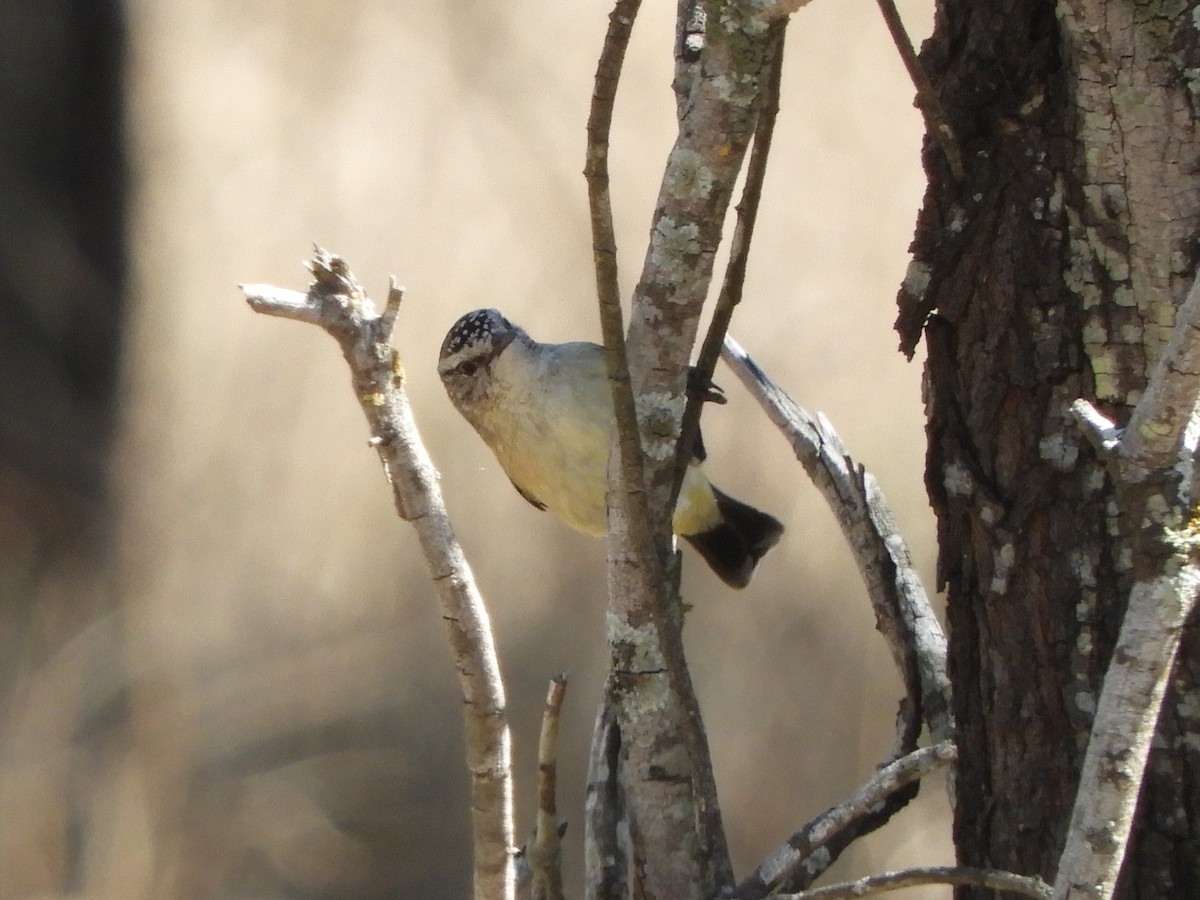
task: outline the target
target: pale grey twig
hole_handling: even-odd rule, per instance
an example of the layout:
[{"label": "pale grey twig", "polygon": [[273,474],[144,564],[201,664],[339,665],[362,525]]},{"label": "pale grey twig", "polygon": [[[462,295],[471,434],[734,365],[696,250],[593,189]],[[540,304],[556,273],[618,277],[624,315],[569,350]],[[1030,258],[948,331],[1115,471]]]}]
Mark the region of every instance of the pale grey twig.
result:
[{"label": "pale grey twig", "polygon": [[353,391],[368,421],[372,437],[370,443],[380,455],[398,513],[415,528],[441,605],[463,695],[467,762],[471,774],[474,851],[475,900],[510,900],[514,897],[512,792],[510,738],[505,716],[505,697],[488,612],[452,527],[440,490],[437,473],[420,439],[404,385],[406,376],[398,354],[389,343],[402,293],[393,280],[384,314],[380,316],[343,259],[318,247],[308,265],[314,277],[307,294],[262,284],[240,286],[248,303],[255,312],[318,325],[336,339],[350,368]]},{"label": "pale grey twig", "polygon": [[867,876],[859,879],[791,894],[772,894],[766,900],[845,900],[923,885],[940,884],[977,887],[1047,900],[1051,897],[1050,887],[1039,878],[1020,875],[999,870],[956,866],[922,867]]}]

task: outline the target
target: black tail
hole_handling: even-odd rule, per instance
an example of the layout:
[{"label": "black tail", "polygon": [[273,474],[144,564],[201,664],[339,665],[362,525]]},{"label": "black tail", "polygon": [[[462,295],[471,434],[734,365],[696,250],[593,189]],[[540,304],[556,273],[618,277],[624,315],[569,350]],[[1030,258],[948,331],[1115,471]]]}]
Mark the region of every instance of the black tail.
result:
[{"label": "black tail", "polygon": [[724,582],[734,588],[744,588],[749,582],[757,563],[766,552],[778,542],[783,532],[783,525],[775,518],[729,496],[713,487],[722,522],[707,532],[683,536],[699,553]]}]

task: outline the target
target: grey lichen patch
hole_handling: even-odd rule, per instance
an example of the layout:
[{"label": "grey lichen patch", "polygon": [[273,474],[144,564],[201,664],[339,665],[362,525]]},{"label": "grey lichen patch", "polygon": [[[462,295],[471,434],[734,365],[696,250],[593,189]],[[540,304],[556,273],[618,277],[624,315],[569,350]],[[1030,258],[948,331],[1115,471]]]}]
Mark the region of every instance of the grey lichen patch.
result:
[{"label": "grey lichen patch", "polygon": [[689,754],[685,744],[680,742],[668,745],[654,756],[652,766],[660,770],[661,774],[670,779],[691,776],[691,766]]},{"label": "grey lichen patch", "polygon": [[1149,496],[1145,501],[1143,506],[1146,516],[1141,524],[1145,527],[1156,524],[1169,523],[1172,517],[1172,506],[1167,499],[1160,493],[1156,493]]},{"label": "grey lichen patch", "polygon": [[1087,467],[1083,475],[1083,488],[1090,493],[1096,493],[1103,490],[1107,482],[1107,473],[1101,464],[1095,464]]},{"label": "grey lichen patch", "polygon": [[1106,322],[1098,317],[1093,317],[1084,323],[1082,331],[1082,337],[1085,345],[1097,345],[1102,346],[1107,343],[1108,335]]},{"label": "grey lichen patch", "polygon": [[1073,550],[1068,553],[1068,560],[1081,586],[1086,587],[1095,587],[1097,582],[1093,559],[1088,555],[1077,550]]},{"label": "grey lichen patch", "polygon": [[713,190],[714,176],[701,155],[690,148],[678,147],[672,152],[668,165],[664,188],[670,195],[682,200],[707,199]]},{"label": "grey lichen patch", "polygon": [[1063,178],[1060,172],[1055,178],[1053,191],[1048,199],[1047,212],[1053,217],[1057,218],[1062,212],[1064,192]]},{"label": "grey lichen patch", "polygon": [[947,220],[946,229],[950,235],[957,235],[963,231],[967,222],[967,214],[965,209],[958,205],[954,205],[951,210]]},{"label": "grey lichen patch", "polygon": [[649,716],[658,716],[669,710],[673,704],[668,680],[663,674],[659,676],[642,679],[641,689],[630,693],[625,696],[625,711],[630,717]]},{"label": "grey lichen patch", "polygon": [[1095,716],[1096,701],[1094,695],[1089,691],[1081,691],[1076,692],[1074,699],[1074,703],[1077,710],[1089,719]]},{"label": "grey lichen patch", "polygon": [[694,267],[695,258],[701,250],[699,225],[689,222],[681,223],[669,216],[663,216],[658,220],[651,237],[651,262],[655,269],[658,283],[678,285]]},{"label": "grey lichen patch", "polygon": [[1012,543],[1005,541],[993,555],[994,572],[989,587],[990,591],[995,594],[1001,594],[1006,591],[1010,574],[1015,560],[1015,548]]},{"label": "grey lichen patch", "polygon": [[636,412],[644,444],[643,451],[655,461],[662,461],[674,457],[674,440],[679,430],[686,401],[683,395],[673,395],[667,392],[651,392],[637,397],[635,401]]},{"label": "grey lichen patch", "polygon": [[948,496],[953,497],[970,497],[974,491],[974,481],[968,469],[956,461],[945,465],[943,473],[943,486]]},{"label": "grey lichen patch", "polygon": [[1119,284],[1114,287],[1112,294],[1113,303],[1117,306],[1131,309],[1136,306],[1136,298],[1132,286],[1125,284]]},{"label": "grey lichen patch", "polygon": [[755,103],[758,93],[758,80],[755,75],[733,73],[719,75],[712,78],[709,83],[717,98],[732,105],[748,109]]},{"label": "grey lichen patch", "polygon": [[1078,446],[1072,442],[1067,442],[1062,434],[1058,433],[1045,436],[1039,442],[1039,456],[1059,472],[1067,472],[1072,470],[1078,457]]},{"label": "grey lichen patch", "polygon": [[920,260],[912,259],[907,268],[902,284],[902,289],[907,296],[916,299],[924,298],[931,280],[932,269],[928,264]]},{"label": "grey lichen patch", "polygon": [[[1188,90],[1194,97],[1200,94],[1200,68],[1186,68],[1183,72]],[[1200,10],[1199,6],[1196,10]]]},{"label": "grey lichen patch", "polygon": [[625,661],[630,672],[649,672],[663,669],[664,665],[658,646],[653,625],[649,623],[641,627],[636,627],[620,616],[610,610],[605,617],[609,644],[613,646],[620,645],[628,649],[629,653]]},{"label": "grey lichen patch", "polygon": [[1196,749],[1200,749],[1200,698],[1193,692],[1180,690],[1177,695],[1178,699],[1175,706],[1175,714],[1178,721],[1183,725],[1185,733],[1184,738],[1190,746]]},{"label": "grey lichen patch", "polygon": [[724,4],[719,17],[719,22],[722,28],[731,34],[741,32],[751,36],[763,35],[769,25],[769,21],[777,6],[776,0],[748,0],[748,2]]},{"label": "grey lichen patch", "polygon": [[1093,374],[1096,398],[1104,400],[1119,400],[1121,397],[1116,376],[1116,360],[1105,344],[1086,345]]}]

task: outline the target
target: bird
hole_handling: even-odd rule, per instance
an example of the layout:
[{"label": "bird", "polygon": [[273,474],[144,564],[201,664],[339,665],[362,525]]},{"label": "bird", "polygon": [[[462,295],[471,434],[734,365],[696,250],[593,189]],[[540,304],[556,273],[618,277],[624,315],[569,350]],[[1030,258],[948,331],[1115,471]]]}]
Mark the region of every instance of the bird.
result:
[{"label": "bird", "polygon": [[[584,533],[601,536],[607,532],[607,470],[615,423],[603,347],[593,342],[541,343],[490,307],[463,314],[448,331],[439,352],[438,373],[452,403],[491,450],[518,493],[537,508],[553,512],[569,526]],[[779,520],[718,490],[700,467],[705,453],[699,440],[684,476],[672,522],[674,533],[694,547],[719,578],[733,588],[745,588],[762,556],[778,542],[784,530]]]}]

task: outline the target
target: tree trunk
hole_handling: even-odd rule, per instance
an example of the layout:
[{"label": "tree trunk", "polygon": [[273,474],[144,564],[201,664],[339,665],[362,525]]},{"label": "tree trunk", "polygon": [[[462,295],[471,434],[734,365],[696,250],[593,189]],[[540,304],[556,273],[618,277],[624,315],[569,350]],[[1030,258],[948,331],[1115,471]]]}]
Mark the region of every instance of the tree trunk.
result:
[{"label": "tree trunk", "polygon": [[[1194,277],[1200,194],[1194,90],[1199,54],[1195,11],[1184,5],[1098,0],[940,0],[935,31],[922,54],[966,163],[966,178],[956,183],[937,144],[926,142],[929,187],[914,243],[914,262],[900,296],[899,332],[909,353],[924,333],[928,352],[928,487],[939,522],[939,580],[947,593],[951,672],[961,747],[954,834],[960,862],[1054,878],[1098,691],[1137,567],[1136,521],[1120,508],[1104,466],[1069,417],[1068,406],[1075,397],[1090,398],[1123,426]],[[1200,661],[1194,625],[1187,632],[1152,754],[1119,897],[1200,897]],[[960,898],[988,893],[960,888]]]}]

